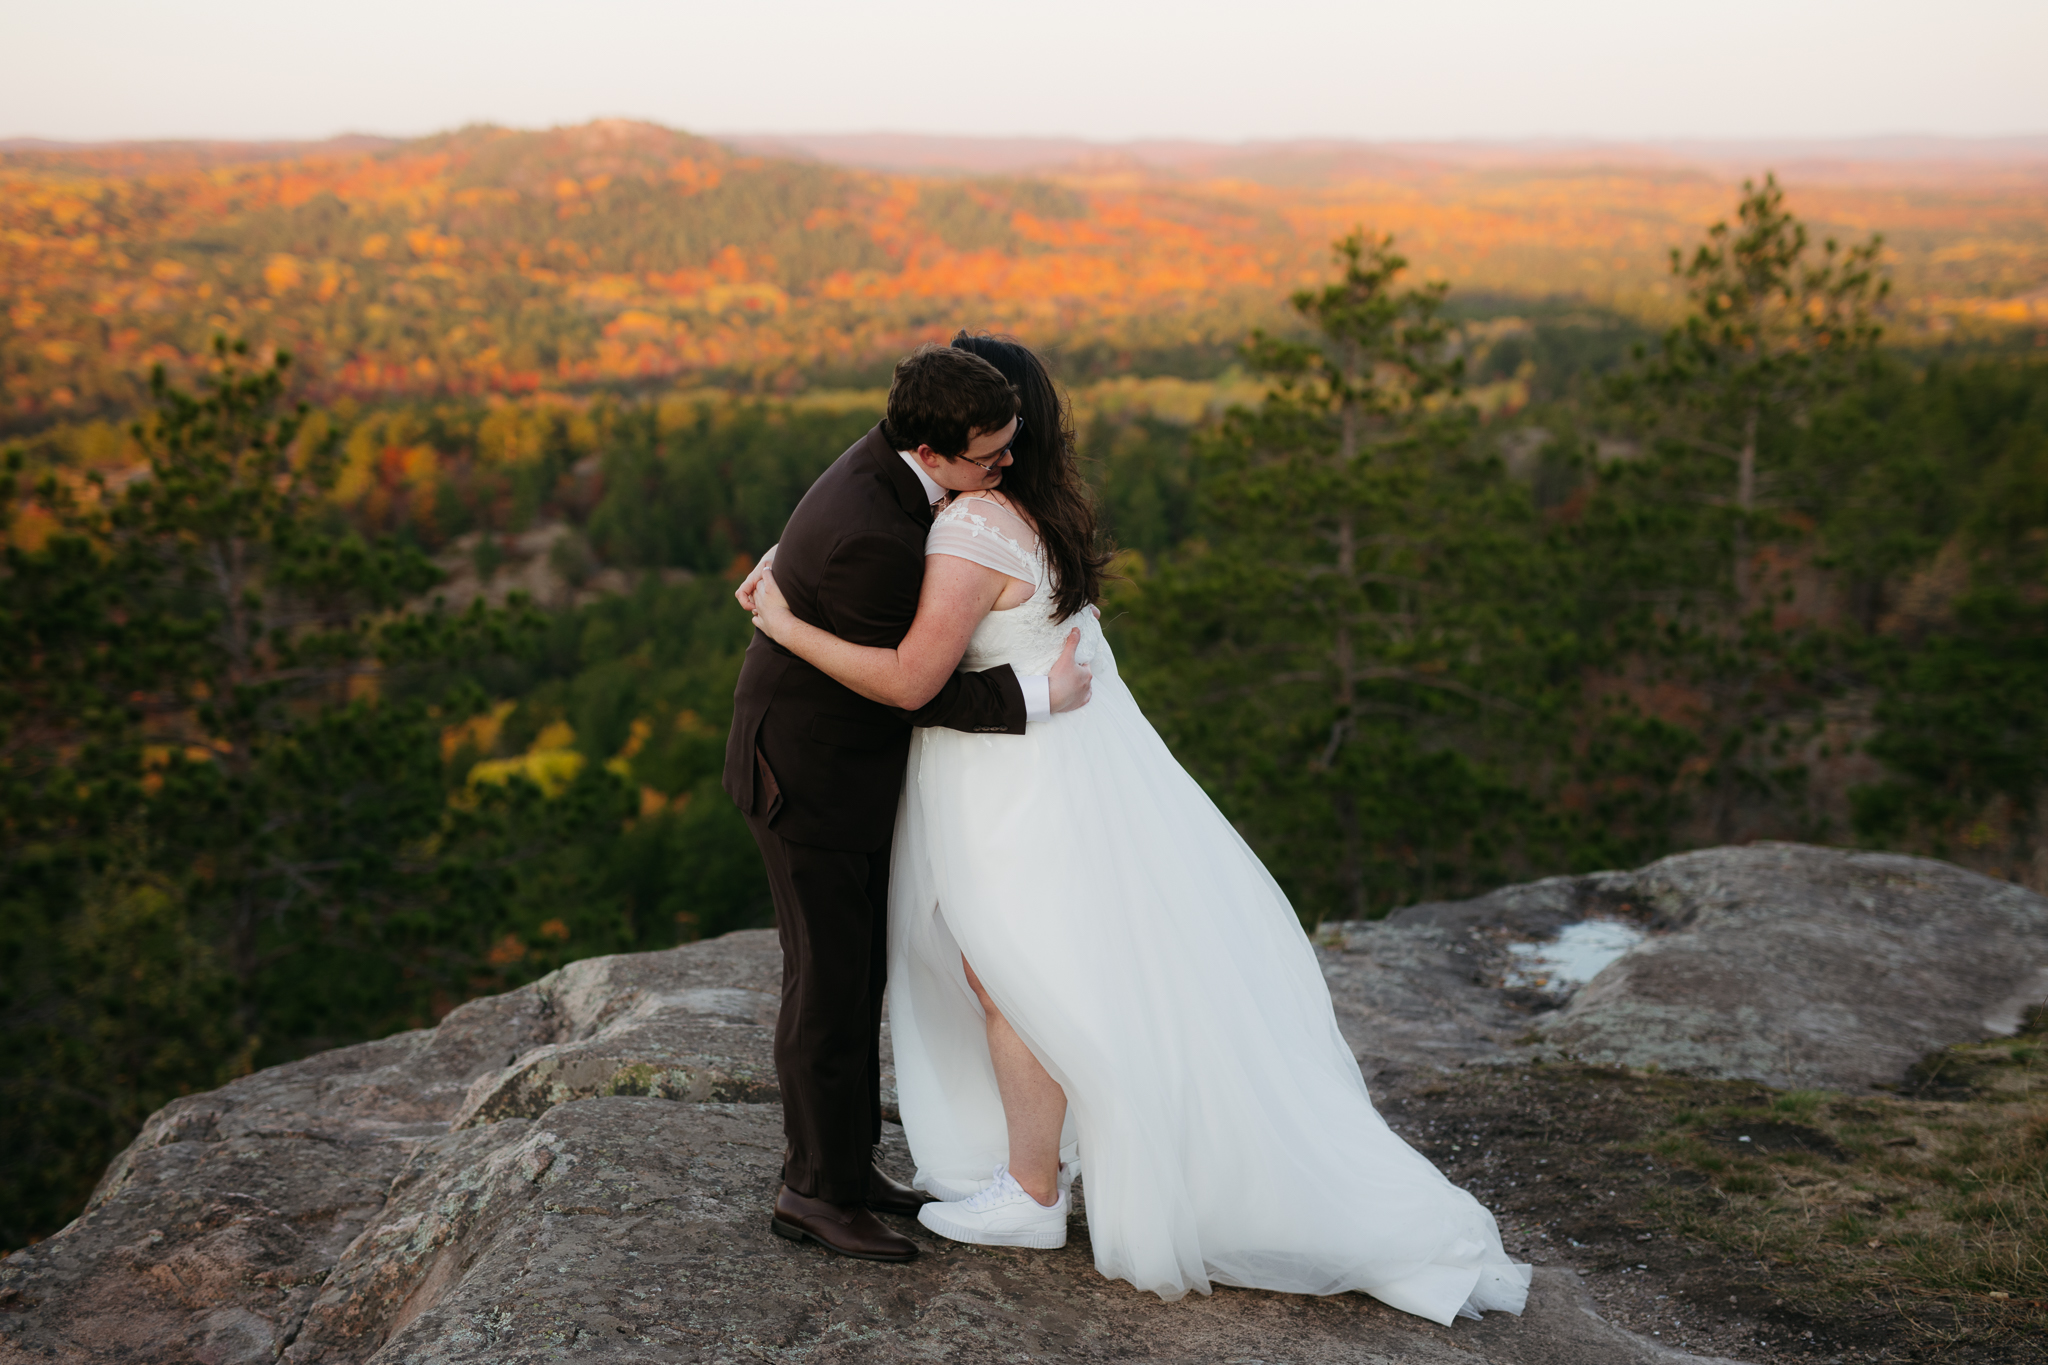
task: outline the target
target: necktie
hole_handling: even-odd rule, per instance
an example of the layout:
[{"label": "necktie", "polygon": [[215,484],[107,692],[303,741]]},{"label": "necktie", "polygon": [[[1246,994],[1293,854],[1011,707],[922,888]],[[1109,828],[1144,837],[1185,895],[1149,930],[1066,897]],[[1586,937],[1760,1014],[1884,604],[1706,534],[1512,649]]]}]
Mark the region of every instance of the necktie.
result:
[{"label": "necktie", "polygon": [[931,505],[931,509],[935,517],[946,508],[949,500],[945,497],[941,497],[932,501]]}]

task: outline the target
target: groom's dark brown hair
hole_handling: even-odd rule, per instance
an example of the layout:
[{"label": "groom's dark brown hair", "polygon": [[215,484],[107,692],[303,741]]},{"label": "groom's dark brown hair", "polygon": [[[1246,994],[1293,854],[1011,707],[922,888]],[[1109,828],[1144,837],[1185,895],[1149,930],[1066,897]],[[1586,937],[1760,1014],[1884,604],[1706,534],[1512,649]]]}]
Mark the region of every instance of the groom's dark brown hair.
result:
[{"label": "groom's dark brown hair", "polygon": [[882,432],[897,450],[914,450],[922,444],[952,459],[966,452],[975,436],[1004,427],[1019,413],[1018,395],[999,370],[981,357],[949,347],[926,343],[901,360],[894,369]]}]

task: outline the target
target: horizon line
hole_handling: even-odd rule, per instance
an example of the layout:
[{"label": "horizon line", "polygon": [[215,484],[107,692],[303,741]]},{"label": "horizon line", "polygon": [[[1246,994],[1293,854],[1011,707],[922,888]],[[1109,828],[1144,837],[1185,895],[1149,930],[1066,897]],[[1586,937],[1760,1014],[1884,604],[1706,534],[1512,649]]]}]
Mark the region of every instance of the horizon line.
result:
[{"label": "horizon line", "polygon": [[1630,147],[1811,145],[1834,146],[1892,142],[1961,143],[2041,143],[2048,152],[2048,129],[1991,133],[1958,133],[1904,129],[1850,133],[1707,134],[1703,133],[1623,135],[1551,132],[1511,134],[1378,135],[1325,133],[1225,137],[1188,134],[1151,134],[1111,137],[1073,132],[949,133],[876,127],[855,130],[693,129],[642,117],[598,116],[579,121],[527,126],[482,118],[419,133],[394,133],[355,128],[322,135],[221,135],[185,133],[158,136],[66,137],[23,132],[0,135],[0,149],[168,146],[195,144],[262,146],[318,146],[355,141],[393,143],[416,141],[473,128],[500,128],[514,132],[544,132],[610,122],[639,123],[713,140],[841,140],[891,138],[928,143],[1031,143],[1081,145],[1106,149],[1152,145],[1251,148],[1310,144],[1372,146],[1497,146]]}]

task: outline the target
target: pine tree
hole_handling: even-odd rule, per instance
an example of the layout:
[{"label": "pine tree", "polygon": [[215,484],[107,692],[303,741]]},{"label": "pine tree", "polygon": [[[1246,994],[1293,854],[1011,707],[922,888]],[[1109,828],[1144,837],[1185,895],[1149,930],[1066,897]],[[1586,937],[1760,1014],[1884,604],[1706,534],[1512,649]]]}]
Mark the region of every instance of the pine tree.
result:
[{"label": "pine tree", "polygon": [[1752,605],[1752,540],[1761,508],[1759,442],[1771,425],[1803,418],[1814,403],[1840,388],[1870,356],[1882,331],[1875,317],[1890,288],[1880,265],[1882,235],[1846,248],[1830,236],[1815,255],[1806,226],[1787,210],[1774,174],[1760,186],[1746,180],[1735,226],[1716,222],[1690,257],[1673,247],[1670,272],[1683,282],[1692,311],[1620,385],[1621,396],[1638,404],[1656,434],[1732,464],[1732,596],[1739,611]]},{"label": "pine tree", "polygon": [[1226,805],[1258,812],[1247,824],[1310,918],[1362,916],[1389,899],[1467,884],[1499,851],[1473,839],[1483,809],[1517,800],[1497,772],[1450,741],[1481,717],[1513,714],[1490,650],[1505,622],[1498,592],[1470,590],[1469,573],[1493,573],[1522,553],[1503,532],[1528,508],[1462,455],[1475,417],[1458,396],[1461,368],[1454,333],[1442,314],[1445,286],[1399,287],[1406,264],[1387,241],[1353,235],[1335,244],[1339,279],[1291,300],[1314,332],[1302,340],[1255,333],[1245,356],[1275,386],[1260,408],[1231,411],[1202,453],[1201,495],[1206,539],[1144,582],[1134,630],[1175,662],[1149,676],[1147,698]]}]

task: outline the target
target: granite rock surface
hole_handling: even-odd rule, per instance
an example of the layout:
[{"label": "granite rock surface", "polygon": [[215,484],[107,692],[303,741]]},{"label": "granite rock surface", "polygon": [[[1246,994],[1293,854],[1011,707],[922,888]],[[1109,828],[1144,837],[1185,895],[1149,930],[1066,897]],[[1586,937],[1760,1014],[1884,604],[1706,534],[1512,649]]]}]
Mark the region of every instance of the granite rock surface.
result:
[{"label": "granite rock surface", "polygon": [[[1440,1329],[1355,1294],[1322,1298],[1223,1289],[1169,1304],[1096,1274],[1079,1214],[1065,1250],[1038,1252],[958,1246],[898,1219],[924,1252],[903,1267],[846,1261],[773,1237],[765,1223],[782,1147],[778,1106],[611,1096],[569,1101],[539,1115],[280,1158],[291,1138],[258,1134],[263,1102],[131,1163],[126,1179],[68,1232],[6,1262],[7,1316],[0,1360],[151,1361],[246,1365],[271,1361],[467,1365],[596,1359],[651,1362],[904,1361],[1366,1362],[1370,1365],[1680,1365],[1697,1361],[1602,1322],[1566,1269],[1541,1269],[1528,1313]],[[890,1128],[884,1162],[907,1169],[900,1129]]]},{"label": "granite rock surface", "polygon": [[[754,931],[664,952],[582,961],[525,988],[463,1006],[434,1028],[323,1054],[175,1102],[151,1118],[69,1229],[0,1263],[0,1361],[239,1362],[789,1361],[1000,1360],[1407,1362],[1413,1365],[1645,1365],[1695,1359],[1622,1332],[1592,1314],[1568,1269],[1540,1268],[1529,1313],[1440,1329],[1353,1294],[1322,1299],[1229,1290],[1168,1304],[1096,1275],[1087,1244],[1084,1191],[1067,1249],[1044,1253],[958,1247],[900,1220],[926,1253],[904,1268],[848,1262],[772,1237],[766,1225],[782,1148],[771,1048],[781,965],[772,933]],[[1411,907],[1378,924],[1327,925],[1318,940],[1339,1020],[1369,1080],[1566,1049],[1593,1060],[1836,1087],[1894,1078],[1928,1049],[2011,1026],[2047,992],[2048,902],[2019,888],[1924,860],[1762,844],[1682,855],[1634,872],[1551,879],[1465,902]],[[1541,939],[1586,916],[1634,918],[1650,935],[1566,1001],[1500,987],[1510,941]],[[883,1158],[903,1176],[911,1169],[900,1129],[889,1128]]]}]

